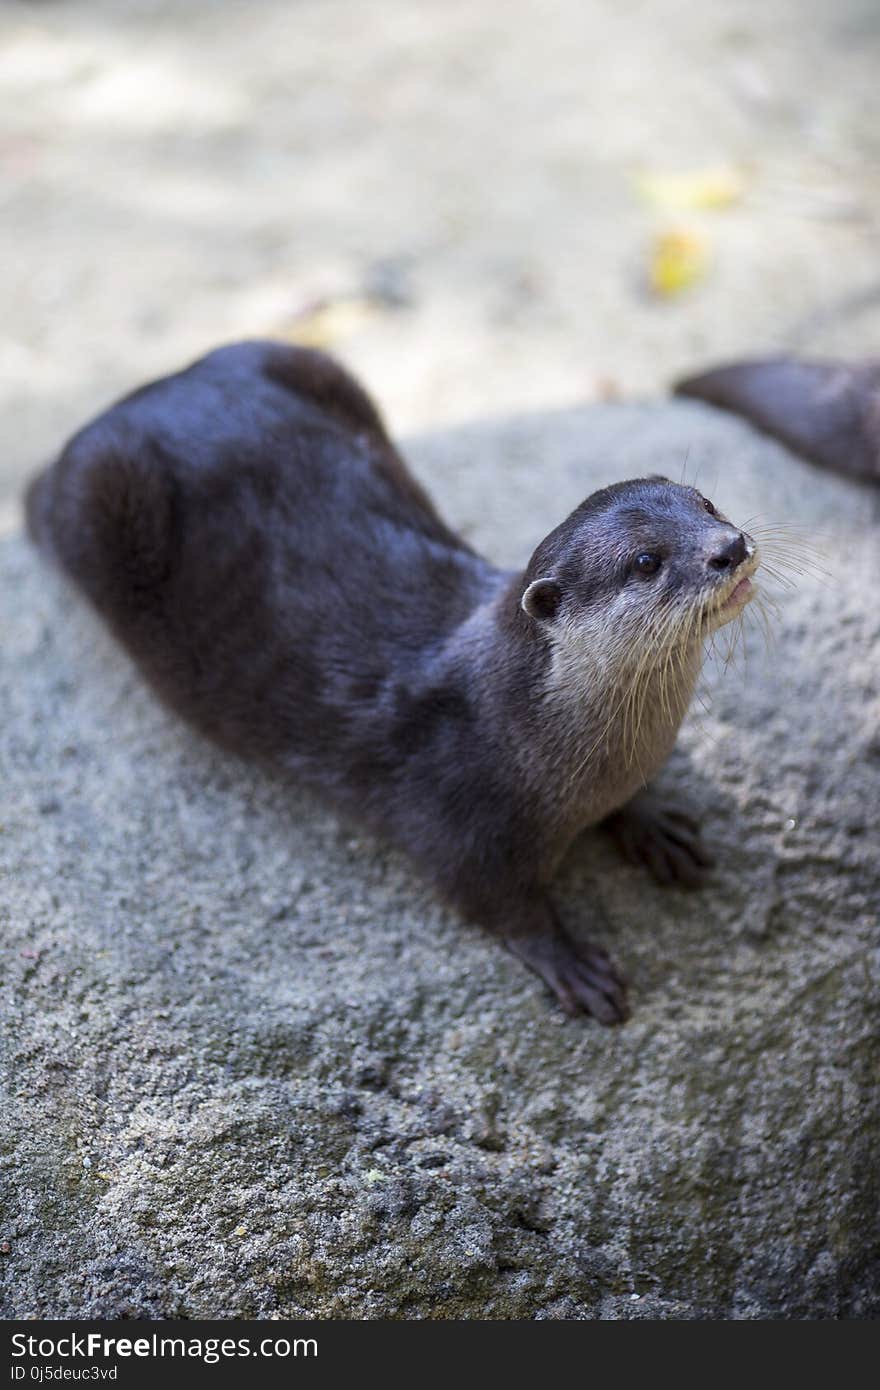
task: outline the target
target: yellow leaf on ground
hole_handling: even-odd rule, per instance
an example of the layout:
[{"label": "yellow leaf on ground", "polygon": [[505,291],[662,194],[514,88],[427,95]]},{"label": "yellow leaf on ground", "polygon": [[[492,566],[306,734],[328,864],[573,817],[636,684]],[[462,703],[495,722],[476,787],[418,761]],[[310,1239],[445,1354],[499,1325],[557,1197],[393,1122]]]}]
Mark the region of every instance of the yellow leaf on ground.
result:
[{"label": "yellow leaf on ground", "polygon": [[662,233],[655,240],[650,261],[649,280],[650,286],[655,294],[665,297],[671,297],[692,286],[705,276],[709,261],[709,239],[694,231],[676,230]]}]

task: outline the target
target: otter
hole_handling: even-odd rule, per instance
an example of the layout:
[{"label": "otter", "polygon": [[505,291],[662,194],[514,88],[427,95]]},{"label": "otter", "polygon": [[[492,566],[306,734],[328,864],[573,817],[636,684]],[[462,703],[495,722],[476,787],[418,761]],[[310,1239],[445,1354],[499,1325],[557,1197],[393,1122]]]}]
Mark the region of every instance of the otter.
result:
[{"label": "otter", "polygon": [[339,810],[406,851],[446,900],[491,931],[544,980],[566,1011],[617,1024],[628,1015],[626,983],[603,949],[565,931],[547,889],[571,842],[588,826],[607,823],[629,857],[642,860],[660,880],[694,885],[711,861],[688,814],[639,795],[669,755],[698,677],[705,637],[738,614],[754,592],[757,546],[694,488],[653,476],[610,485],[591,495],[539,543],[523,571],[497,570],[448,527],[393,445],[375,406],[358,383],[327,355],[268,341],[226,346],[124,398],[83,428],[29,488],[26,503],[30,535],[84,591],[162,700],[200,732],[235,754],[265,762],[317,789]]},{"label": "otter", "polygon": [[834,360],[802,360],[786,357],[733,362],[675,383],[674,394],[696,398],[743,416],[809,460],[834,472],[880,484],[880,360],[857,362]]}]

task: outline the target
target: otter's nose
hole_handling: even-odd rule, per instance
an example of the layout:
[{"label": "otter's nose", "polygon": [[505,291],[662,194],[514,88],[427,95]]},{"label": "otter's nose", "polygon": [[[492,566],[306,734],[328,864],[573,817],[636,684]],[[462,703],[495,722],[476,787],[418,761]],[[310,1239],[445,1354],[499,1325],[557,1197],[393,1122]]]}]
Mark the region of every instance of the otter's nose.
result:
[{"label": "otter's nose", "polygon": [[747,558],[748,551],[745,539],[742,533],[738,533],[733,539],[727,542],[709,559],[708,564],[710,568],[720,571],[735,568]]}]

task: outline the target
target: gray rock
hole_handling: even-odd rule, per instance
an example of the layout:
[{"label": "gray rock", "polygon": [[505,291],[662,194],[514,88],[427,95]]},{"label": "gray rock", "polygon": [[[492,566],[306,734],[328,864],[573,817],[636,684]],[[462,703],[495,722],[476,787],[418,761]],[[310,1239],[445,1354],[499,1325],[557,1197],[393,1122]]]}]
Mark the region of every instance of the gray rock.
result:
[{"label": "gray rock", "polygon": [[832,578],[783,591],[769,651],[754,624],[733,667],[707,666],[705,704],[689,720],[663,782],[697,808],[720,860],[710,888],[696,896],[660,890],[595,835],[576,848],[558,884],[559,902],[572,925],[591,922],[632,978],[634,1019],[619,1031],[563,1019],[535,979],[487,938],[440,907],[404,861],[300,794],[216,753],[159,708],[91,613],[15,536],[0,547],[0,919],[4,930],[1,1305],[5,1317],[427,1317],[507,1318],[864,1317],[880,1312],[877,1180],[880,863],[880,612],[876,592],[880,530],[877,494],[818,473],[737,422],[682,403],[599,408],[489,423],[414,442],[414,463],[449,516],[500,561],[515,562],[588,491],[609,480],[656,471],[695,479],[731,515],[793,522],[824,549]]}]

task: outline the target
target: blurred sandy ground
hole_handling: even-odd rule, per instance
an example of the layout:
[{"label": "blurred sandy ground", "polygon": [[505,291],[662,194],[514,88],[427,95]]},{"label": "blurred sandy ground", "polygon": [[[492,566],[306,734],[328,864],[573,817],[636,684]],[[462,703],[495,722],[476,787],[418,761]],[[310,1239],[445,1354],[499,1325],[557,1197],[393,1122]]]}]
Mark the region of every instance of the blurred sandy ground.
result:
[{"label": "blurred sandy ground", "polygon": [[[804,351],[880,352],[880,8],[876,0],[751,0],[698,4],[693,0],[373,0],[140,0],[5,0],[0,8],[0,243],[2,247],[0,529],[17,526],[20,482],[86,416],[121,391],[222,341],[253,334],[311,335],[339,352],[377,393],[396,432],[604,396],[658,392],[676,372],[726,355],[795,346]],[[721,211],[655,206],[638,193],[638,175],[720,167],[743,177],[743,196]],[[667,301],[651,296],[646,282],[654,238],[680,228],[705,239],[711,257],[703,280]]]}]

